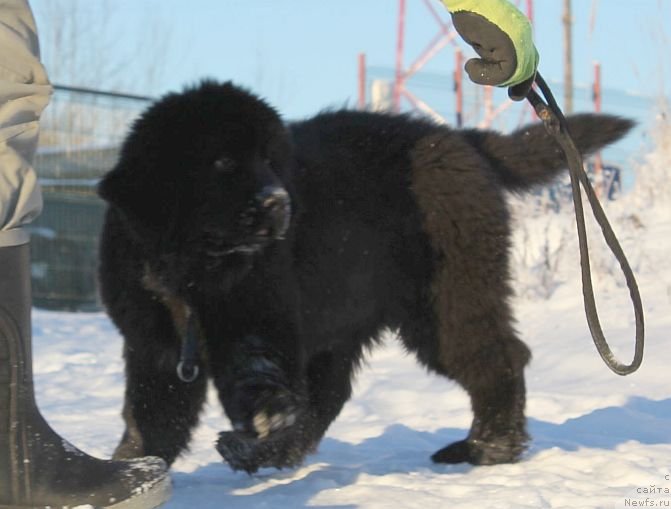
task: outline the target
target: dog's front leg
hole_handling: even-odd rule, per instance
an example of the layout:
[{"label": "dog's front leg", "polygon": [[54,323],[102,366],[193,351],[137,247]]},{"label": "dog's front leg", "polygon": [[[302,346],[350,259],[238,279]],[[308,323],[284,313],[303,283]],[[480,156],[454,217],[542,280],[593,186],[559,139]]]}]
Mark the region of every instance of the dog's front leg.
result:
[{"label": "dog's front leg", "polygon": [[268,338],[256,334],[246,336],[236,341],[226,373],[215,378],[221,401],[235,431],[247,433],[262,439],[275,432],[294,424],[305,403],[302,361],[290,348],[282,348],[286,342]]},{"label": "dog's front leg", "polygon": [[277,328],[272,339],[256,334],[250,334],[235,342],[234,349],[230,351],[227,366],[223,373],[215,376],[215,384],[227,415],[231,420],[234,431],[221,434],[217,447],[224,459],[233,469],[253,472],[262,467],[273,467],[280,468],[294,466],[301,462],[308,448],[300,446],[307,405],[303,363],[300,347],[285,336],[277,335]]}]

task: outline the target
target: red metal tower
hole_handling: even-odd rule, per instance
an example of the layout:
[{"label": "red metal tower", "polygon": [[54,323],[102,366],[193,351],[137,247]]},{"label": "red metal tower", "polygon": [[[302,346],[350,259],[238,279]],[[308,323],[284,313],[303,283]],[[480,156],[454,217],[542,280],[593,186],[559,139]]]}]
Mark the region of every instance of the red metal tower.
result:
[{"label": "red metal tower", "polygon": [[[438,31],[419,55],[406,68],[405,63],[405,47],[407,0],[398,0],[397,37],[395,55],[395,75],[393,87],[392,109],[397,112],[401,110],[403,100],[407,101],[412,108],[425,114],[442,123],[449,122],[426,102],[410,89],[409,79],[418,72],[443,49],[450,44],[454,49],[454,88],[456,116],[453,123],[460,127],[464,121],[464,102],[463,55],[461,39],[452,25],[447,12],[438,0],[414,0],[423,5],[438,26]],[[476,122],[479,127],[488,127],[504,111],[513,103],[507,99],[498,105],[494,104],[492,87],[484,87],[482,106],[482,110],[479,114],[480,120]],[[364,57],[360,55],[359,68],[359,105],[365,104],[365,63],[363,69],[361,62]],[[526,0],[527,15],[533,21],[533,0]],[[521,0],[517,0],[518,7]]]}]

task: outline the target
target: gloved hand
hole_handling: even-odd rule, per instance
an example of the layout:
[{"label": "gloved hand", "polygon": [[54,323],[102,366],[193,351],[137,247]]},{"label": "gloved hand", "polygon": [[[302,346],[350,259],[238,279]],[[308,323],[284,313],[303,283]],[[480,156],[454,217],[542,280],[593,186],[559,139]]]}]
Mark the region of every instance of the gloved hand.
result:
[{"label": "gloved hand", "polygon": [[472,46],[480,57],[468,60],[465,69],[471,80],[478,84],[508,87],[509,96],[514,100],[523,100],[532,86],[538,64],[539,56],[533,42],[531,23],[519,10],[506,0],[442,0],[451,14],[454,26],[465,42]]}]

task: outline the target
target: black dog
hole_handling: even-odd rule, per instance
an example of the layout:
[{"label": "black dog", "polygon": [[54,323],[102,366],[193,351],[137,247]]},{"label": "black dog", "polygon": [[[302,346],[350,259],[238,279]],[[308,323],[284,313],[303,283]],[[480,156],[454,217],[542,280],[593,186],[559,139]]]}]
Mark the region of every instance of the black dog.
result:
[{"label": "black dog", "polygon": [[[424,366],[460,383],[471,397],[474,421],[467,437],[435,453],[434,462],[492,464],[517,460],[526,446],[524,368],[531,355],[514,331],[510,306],[509,247],[510,225],[503,191],[522,191],[553,178],[565,166],[562,154],[540,124],[506,135],[475,130],[458,131],[410,116],[350,111],[326,112],[308,120],[288,125],[263,100],[231,84],[204,83],[183,93],[169,95],[150,107],[135,124],[122,149],[119,163],[102,181],[99,194],[110,203],[102,239],[100,274],[103,300],[124,337],[127,381],[124,412],[127,429],[115,454],[117,458],[156,454],[171,462],[186,448],[204,401],[207,378],[213,379],[234,431],[221,434],[217,448],[233,468],[254,471],[260,467],[297,465],[314,448],[351,394],[351,380],[364,351],[387,329],[396,331],[405,346]],[[606,115],[582,115],[569,118],[569,127],[581,151],[591,152],[623,136],[631,122]],[[199,343],[201,374],[189,384],[176,374],[182,340],[190,331]]]}]

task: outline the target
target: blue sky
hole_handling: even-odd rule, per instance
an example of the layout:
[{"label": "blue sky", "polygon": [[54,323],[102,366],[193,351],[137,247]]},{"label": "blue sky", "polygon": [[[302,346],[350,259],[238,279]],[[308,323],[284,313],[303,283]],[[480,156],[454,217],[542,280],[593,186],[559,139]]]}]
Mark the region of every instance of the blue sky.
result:
[{"label": "blue sky", "polygon": [[[146,86],[132,87],[134,92],[155,95],[174,90],[205,76],[233,80],[251,88],[268,98],[286,116],[293,118],[306,116],[324,107],[356,103],[357,53],[366,52],[369,66],[393,68],[398,0],[189,0],[31,0],[41,33],[53,31],[58,20],[49,17],[49,6],[75,3],[87,7],[92,15],[108,18],[110,42],[97,58],[107,61],[122,61],[119,72],[125,83],[134,83],[152,61],[161,62],[161,78]],[[576,84],[588,85],[592,78],[592,61],[602,62],[604,86],[650,96],[671,95],[671,0],[603,0],[596,2],[597,14],[594,31],[589,30],[593,0],[573,0],[574,20],[574,72]],[[541,70],[548,80],[560,81],[562,76],[561,0],[535,0],[536,42],[541,55]],[[436,32],[437,26],[420,0],[407,0],[406,62],[413,60]],[[427,69],[433,72],[448,74],[454,69],[452,51],[446,49]],[[54,82],[62,82],[53,53],[44,48],[46,64]],[[146,41],[156,31],[164,36],[159,48]],[[86,72],[77,83],[63,83],[73,85],[87,85]],[[81,46],[87,46],[87,38],[97,34],[82,35]],[[434,0],[435,7],[442,9],[438,0]]]}]

